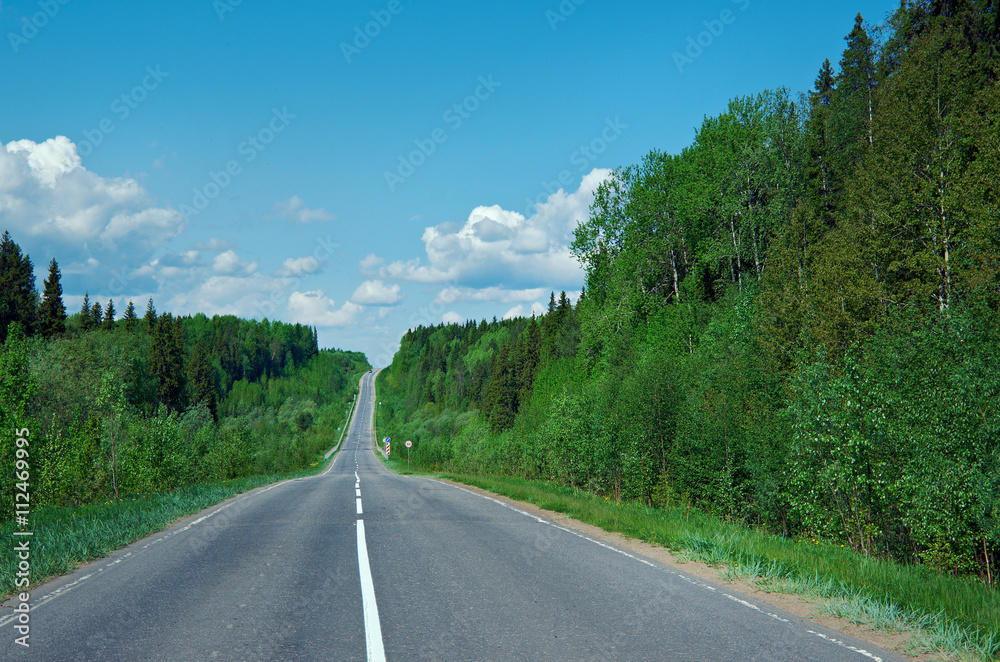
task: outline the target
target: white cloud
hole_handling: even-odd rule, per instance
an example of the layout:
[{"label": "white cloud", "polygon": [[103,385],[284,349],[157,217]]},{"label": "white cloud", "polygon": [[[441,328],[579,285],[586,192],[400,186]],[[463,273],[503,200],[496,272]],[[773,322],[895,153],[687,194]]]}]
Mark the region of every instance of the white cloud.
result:
[{"label": "white cloud", "polygon": [[508,310],[501,319],[506,320],[514,318],[523,317],[524,315],[524,306],[520,304]]},{"label": "white cloud", "polygon": [[324,209],[308,209],[305,205],[304,201],[296,195],[286,201],[281,201],[275,202],[272,208],[272,213],[276,217],[301,223],[334,221],[335,216]]},{"label": "white cloud", "polygon": [[300,258],[291,258],[284,260],[282,268],[277,273],[285,276],[299,276],[310,275],[319,272],[323,264],[313,256],[307,256]]},{"label": "white cloud", "polygon": [[242,261],[234,251],[230,249],[216,256],[213,262],[213,269],[215,273],[220,274],[237,274],[235,273],[250,274],[256,272],[258,266],[256,262],[248,263]]},{"label": "white cloud", "polygon": [[400,302],[400,287],[398,284],[386,285],[382,280],[370,280],[364,282],[359,286],[351,297],[351,301],[358,304],[369,305],[390,306]]},{"label": "white cloud", "polygon": [[176,210],[156,207],[145,189],[132,178],[103,178],[84,168],[74,143],[62,135],[39,143],[25,139],[0,146],[0,224],[19,236],[39,237],[71,249],[83,261],[99,252],[149,252],[179,234],[184,226],[183,216]]},{"label": "white cloud", "polygon": [[528,317],[532,315],[539,317],[547,311],[547,308],[537,301],[531,304],[530,308],[526,312],[523,304],[520,304],[510,309],[504,314],[502,319],[506,320],[521,317]]},{"label": "white cloud", "polygon": [[447,305],[457,301],[468,302],[507,303],[535,301],[551,293],[544,288],[534,288],[515,290],[495,286],[484,288],[462,288],[453,286],[441,290],[436,296],[435,301]]},{"label": "white cloud", "polygon": [[543,283],[548,287],[559,288],[583,281],[582,269],[569,250],[575,227],[587,219],[595,190],[610,174],[609,170],[595,169],[583,178],[577,192],[569,193],[559,190],[538,206],[530,218],[496,205],[476,207],[462,225],[447,223],[425,229],[422,237],[427,261],[419,258],[387,264],[375,255],[368,255],[360,264],[363,274],[386,279],[430,283],[452,282],[469,287],[490,283],[500,283],[533,286]]},{"label": "white cloud", "polygon": [[373,254],[369,254],[358,263],[362,274],[369,275],[376,275],[385,265],[384,259],[380,258]]},{"label": "white cloud", "polygon": [[340,309],[337,309],[335,301],[326,297],[322,289],[308,292],[294,292],[290,295],[288,303],[288,310],[292,317],[292,321],[312,326],[344,326],[356,323],[358,317],[365,308],[348,300]]},{"label": "white cloud", "polygon": [[442,322],[445,324],[464,324],[466,320],[463,316],[454,311],[450,311],[442,314]]},{"label": "white cloud", "polygon": [[246,318],[279,318],[290,283],[288,279],[275,278],[257,273],[250,275],[209,275],[205,269],[184,270],[177,268],[154,265],[155,279],[161,286],[160,292],[175,292],[161,308],[179,314],[192,314],[200,312],[210,315],[234,315]]}]

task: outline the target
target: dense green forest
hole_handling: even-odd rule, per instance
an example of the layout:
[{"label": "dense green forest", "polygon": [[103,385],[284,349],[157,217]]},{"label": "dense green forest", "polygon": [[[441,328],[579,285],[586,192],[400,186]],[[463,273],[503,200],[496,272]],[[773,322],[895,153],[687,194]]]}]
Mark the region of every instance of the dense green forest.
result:
[{"label": "dense green forest", "polygon": [[[61,275],[56,260],[52,258],[41,296],[36,292],[32,261],[6,232],[0,247],[0,456],[14,458],[18,430],[29,430],[31,506],[87,504],[123,495],[155,493],[195,483],[302,469],[334,443],[356,389],[358,376],[370,367],[362,353],[318,349],[316,330],[302,325],[205,315],[179,317],[156,311],[151,298],[140,316],[131,300],[119,317],[111,300],[104,306],[86,296],[79,312],[68,316],[62,300]],[[16,463],[12,460],[0,467],[0,500],[13,503]]]},{"label": "dense green forest", "polygon": [[587,272],[583,294],[575,301],[555,296],[542,317],[415,328],[405,336],[391,366],[379,374],[379,434],[415,441],[411,461],[426,466],[549,480],[655,506],[690,504],[721,516],[789,535],[809,534],[842,543],[865,555],[892,558],[995,583],[1000,549],[1000,132],[1000,11],[993,0],[905,1],[884,26],[871,30],[858,15],[838,65],[822,62],[814,89],[797,97],[781,89],[732,100],[723,114],[705,119],[692,144],[677,155],[653,150],[640,163],[617,169],[598,191],[588,220],[577,229],[573,250]]}]

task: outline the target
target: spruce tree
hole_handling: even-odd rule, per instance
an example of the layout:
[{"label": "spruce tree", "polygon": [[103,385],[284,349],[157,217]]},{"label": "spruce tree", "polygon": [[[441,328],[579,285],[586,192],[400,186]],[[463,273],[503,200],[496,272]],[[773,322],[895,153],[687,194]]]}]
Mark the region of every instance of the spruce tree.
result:
[{"label": "spruce tree", "polygon": [[203,343],[199,340],[192,351],[188,364],[188,382],[191,404],[205,402],[212,414],[213,418],[217,418],[217,396],[216,375],[209,360],[209,354],[205,349]]},{"label": "spruce tree", "polygon": [[878,85],[874,42],[865,29],[863,17],[858,13],[853,30],[845,37],[848,44],[840,63],[840,71],[836,78],[836,85],[833,97],[833,118],[834,139],[841,157],[839,167],[844,176],[858,164],[864,156],[874,145],[873,122],[877,110],[876,91]]},{"label": "spruce tree", "polygon": [[61,275],[55,258],[50,261],[48,277],[44,284],[43,300],[39,311],[40,331],[46,339],[65,332],[66,311],[62,298],[62,289],[60,281]]},{"label": "spruce tree", "polygon": [[834,159],[831,131],[833,93],[835,84],[835,79],[830,61],[826,59],[815,82],[815,88],[809,95],[810,115],[806,128],[807,133],[806,140],[808,155],[803,174],[810,186],[808,193],[815,201],[816,205],[826,214],[832,214],[836,206],[836,196],[840,195],[842,184],[842,177],[833,170],[832,163]]},{"label": "spruce tree", "polygon": [[504,342],[493,360],[490,377],[484,389],[482,407],[493,431],[498,433],[512,426],[518,409],[517,396],[517,385],[510,353],[510,343]]},{"label": "spruce tree", "polygon": [[103,323],[104,328],[107,330],[114,330],[114,324],[116,311],[112,300],[110,299],[105,309]]},{"label": "spruce tree", "polygon": [[137,322],[137,318],[133,302],[130,299],[125,310],[123,317],[126,332],[131,332],[134,328]]},{"label": "spruce tree", "polygon": [[157,319],[152,346],[151,368],[158,381],[158,395],[160,402],[170,410],[175,411],[181,409],[181,396],[184,385],[184,359],[182,334],[180,320],[165,312]]},{"label": "spruce tree", "polygon": [[154,306],[152,297],[150,297],[148,301],[144,318],[146,329],[145,329],[148,333],[152,333],[155,329],[157,324],[157,314]]},{"label": "spruce tree", "polygon": [[89,298],[89,292],[85,292],[85,294],[80,312],[79,311],[80,319],[80,326],[82,331],[89,331],[93,326],[91,314],[91,306]]},{"label": "spruce tree", "polygon": [[6,339],[8,325],[12,322],[19,322],[25,335],[30,336],[35,332],[38,308],[38,300],[32,263],[28,255],[22,255],[20,247],[11,239],[9,232],[5,232],[0,240],[0,343]]},{"label": "spruce tree", "polygon": [[92,305],[90,310],[91,326],[96,329],[101,327],[104,318],[103,309],[99,302],[94,302]]}]

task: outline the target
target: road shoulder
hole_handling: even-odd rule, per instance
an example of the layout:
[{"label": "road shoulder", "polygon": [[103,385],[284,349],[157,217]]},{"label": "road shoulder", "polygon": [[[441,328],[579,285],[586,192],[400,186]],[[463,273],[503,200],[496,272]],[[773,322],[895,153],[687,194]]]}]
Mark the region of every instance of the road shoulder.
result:
[{"label": "road shoulder", "polygon": [[444,482],[502,501],[534,515],[542,517],[595,539],[617,546],[739,593],[753,600],[766,603],[825,628],[831,629],[918,662],[934,662],[942,658],[928,654],[916,655],[906,650],[906,644],[913,635],[909,633],[890,633],[871,629],[842,618],[837,618],[821,612],[821,598],[775,592],[762,589],[755,582],[746,580],[726,581],[723,570],[700,562],[681,560],[665,548],[605,530],[569,517],[561,513],[540,508],[532,503],[520,501],[466,484],[438,478]]}]

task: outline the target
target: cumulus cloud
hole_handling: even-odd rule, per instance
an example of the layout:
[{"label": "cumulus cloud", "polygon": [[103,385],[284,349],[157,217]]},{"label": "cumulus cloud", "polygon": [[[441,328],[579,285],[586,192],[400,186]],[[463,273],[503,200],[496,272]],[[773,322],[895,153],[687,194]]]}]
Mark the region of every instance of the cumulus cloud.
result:
[{"label": "cumulus cloud", "polygon": [[84,168],[75,144],[63,135],[38,143],[24,139],[0,146],[0,224],[20,237],[41,237],[50,243],[71,247],[78,254],[82,246],[85,254],[80,256],[81,262],[93,256],[100,259],[95,253],[121,251],[150,251],[181,232],[184,226],[183,216],[175,209],[156,207],[145,189],[132,178],[104,178]]},{"label": "cumulus cloud", "polygon": [[192,314],[200,312],[210,315],[233,315],[248,318],[268,317],[272,319],[283,317],[284,302],[289,292],[291,281],[261,274],[211,274],[205,269],[182,270],[176,267],[166,267],[157,263],[153,268],[155,272],[154,277],[159,283],[169,282],[169,287],[160,289],[175,292],[162,308],[180,314]]},{"label": "cumulus cloud", "polygon": [[303,276],[317,273],[322,269],[322,264],[319,260],[312,256],[297,258],[290,258],[285,260],[282,267],[278,272],[279,275],[290,276]]},{"label": "cumulus cloud", "polygon": [[389,306],[394,305],[400,301],[400,287],[398,284],[386,285],[383,281],[377,280],[370,280],[364,282],[359,286],[351,297],[351,301],[358,304],[366,305]]},{"label": "cumulus cloud", "polygon": [[464,324],[466,320],[463,316],[454,311],[450,311],[442,314],[442,322],[445,324]]},{"label": "cumulus cloud", "polygon": [[528,286],[544,283],[550,287],[560,287],[580,282],[584,276],[582,270],[569,251],[574,229],[588,217],[595,190],[611,173],[607,169],[595,169],[583,178],[577,192],[569,193],[561,189],[537,206],[531,217],[493,205],[476,207],[463,224],[446,223],[426,228],[422,236],[426,257],[388,263],[372,254],[360,262],[362,273],[378,278],[426,283],[453,282],[470,288],[497,283]]},{"label": "cumulus cloud", "polygon": [[515,318],[526,317],[533,315],[537,317],[543,315],[547,310],[545,306],[538,302],[534,302],[526,312],[525,305],[521,304],[515,306],[509,310],[503,315],[502,319],[506,320]]},{"label": "cumulus cloud", "polygon": [[235,274],[239,273],[246,274],[251,274],[257,271],[257,262],[247,263],[240,259],[236,253],[231,249],[217,255],[213,260],[213,271],[218,274]]},{"label": "cumulus cloud", "polygon": [[435,299],[438,303],[449,304],[456,302],[476,302],[499,303],[528,302],[537,300],[550,294],[550,291],[543,288],[534,288],[515,290],[496,286],[478,289],[474,288],[465,288],[452,286],[442,290],[436,295]]},{"label": "cumulus cloud", "polygon": [[272,208],[272,213],[274,217],[285,219],[300,223],[321,222],[325,222],[334,220],[336,216],[323,209],[310,209],[306,207],[304,201],[296,195],[288,200],[275,202]]},{"label": "cumulus cloud", "polygon": [[288,309],[294,322],[300,323],[312,326],[346,326],[356,323],[360,314],[365,308],[350,301],[346,302],[338,309],[334,300],[327,298],[322,290],[303,292],[294,292],[289,296]]}]

